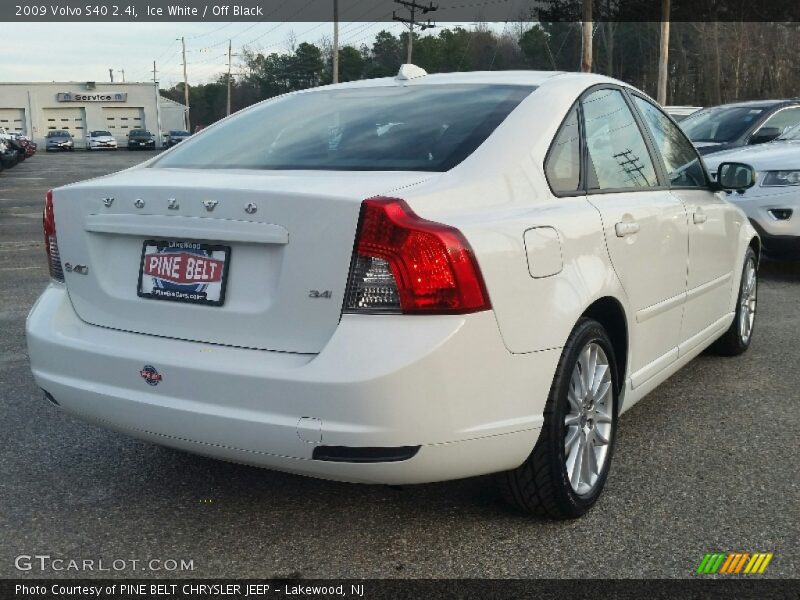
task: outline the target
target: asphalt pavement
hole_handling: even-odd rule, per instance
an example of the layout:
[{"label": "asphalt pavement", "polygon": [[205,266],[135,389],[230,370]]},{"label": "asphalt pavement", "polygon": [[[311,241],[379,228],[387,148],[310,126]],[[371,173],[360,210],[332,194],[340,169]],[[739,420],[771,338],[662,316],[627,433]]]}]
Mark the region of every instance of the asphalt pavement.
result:
[{"label": "asphalt pavement", "polygon": [[[774,557],[763,577],[800,578],[800,504],[798,500],[800,410],[800,263],[763,263],[754,342],[748,354],[737,358],[699,357],[622,417],[611,473],[603,496],[594,509],[578,521],[556,522],[525,517],[506,506],[492,487],[492,477],[399,488],[333,483],[212,460],[144,443],[81,422],[44,401],[29,372],[23,324],[28,310],[48,281],[41,227],[41,208],[46,189],[125,168],[153,155],[122,150],[105,154],[81,152],[53,155],[41,152],[16,168],[0,173],[0,577],[173,576],[188,577],[412,577],[633,578],[692,577],[706,551],[774,552]],[[124,567],[110,572],[53,569],[50,559],[99,560]],[[49,555],[44,571],[35,560],[28,571],[19,556]],[[168,570],[170,560],[191,562],[191,570]]]}]

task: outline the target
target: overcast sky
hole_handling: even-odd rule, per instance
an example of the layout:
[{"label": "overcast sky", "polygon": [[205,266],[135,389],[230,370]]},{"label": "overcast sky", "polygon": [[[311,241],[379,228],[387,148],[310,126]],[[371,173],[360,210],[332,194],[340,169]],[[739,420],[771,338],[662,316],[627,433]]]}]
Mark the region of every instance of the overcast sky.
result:
[{"label": "overcast sky", "polygon": [[[152,81],[152,62],[156,59],[161,87],[166,88],[182,80],[181,43],[175,38],[186,37],[189,84],[206,82],[227,69],[228,38],[232,39],[234,54],[244,45],[270,52],[286,51],[293,35],[299,43],[304,41],[316,43],[325,37],[332,38],[332,23],[304,23],[235,22],[227,23],[22,23],[3,29],[3,55],[0,64],[0,82],[53,81],[109,81],[109,68],[113,68],[115,81],[121,81],[124,68],[126,81]],[[344,23],[340,24],[340,43],[355,45],[370,44],[376,33],[383,29],[399,34],[403,30],[400,23]]]}]

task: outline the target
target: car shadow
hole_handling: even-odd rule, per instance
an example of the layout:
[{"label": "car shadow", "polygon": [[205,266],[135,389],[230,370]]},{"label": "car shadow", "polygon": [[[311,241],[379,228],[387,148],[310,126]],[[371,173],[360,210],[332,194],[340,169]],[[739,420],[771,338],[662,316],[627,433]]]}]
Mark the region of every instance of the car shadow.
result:
[{"label": "car shadow", "polygon": [[762,280],[768,280],[782,282],[800,283],[800,260],[793,261],[764,258],[761,263],[759,270],[759,274]]}]

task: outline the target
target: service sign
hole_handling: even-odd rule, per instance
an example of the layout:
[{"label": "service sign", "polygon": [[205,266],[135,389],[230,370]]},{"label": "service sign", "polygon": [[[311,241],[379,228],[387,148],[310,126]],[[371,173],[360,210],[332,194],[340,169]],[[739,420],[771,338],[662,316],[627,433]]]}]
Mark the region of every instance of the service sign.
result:
[{"label": "service sign", "polygon": [[57,102],[127,102],[127,92],[115,92],[113,93],[99,92],[84,93],[80,92],[65,92],[61,93],[57,93]]},{"label": "service sign", "polygon": [[224,303],[227,272],[231,250],[228,246],[212,245],[188,241],[148,241],[144,242],[141,261],[137,293],[141,297],[162,300],[219,306]]}]

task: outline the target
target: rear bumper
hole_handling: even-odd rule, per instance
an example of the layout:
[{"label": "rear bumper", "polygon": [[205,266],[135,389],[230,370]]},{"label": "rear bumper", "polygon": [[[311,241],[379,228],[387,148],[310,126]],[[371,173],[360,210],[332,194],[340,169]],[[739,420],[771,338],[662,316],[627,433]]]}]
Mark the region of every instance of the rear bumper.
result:
[{"label": "rear bumper", "polygon": [[[223,347],[116,331],[83,323],[75,314],[63,285],[51,285],[33,307],[27,321],[28,348],[35,381],[67,411],[97,424],[153,442],[219,458],[331,479],[373,483],[408,484],[460,478],[518,467],[534,446],[542,423],[542,413],[560,350],[512,355],[504,347],[492,312],[463,316],[429,317],[345,315],[331,340],[318,356]],[[389,460],[357,462],[328,451],[330,447],[382,449],[413,448]],[[162,377],[157,386],[149,385],[140,374],[145,364],[154,366]]]}]

